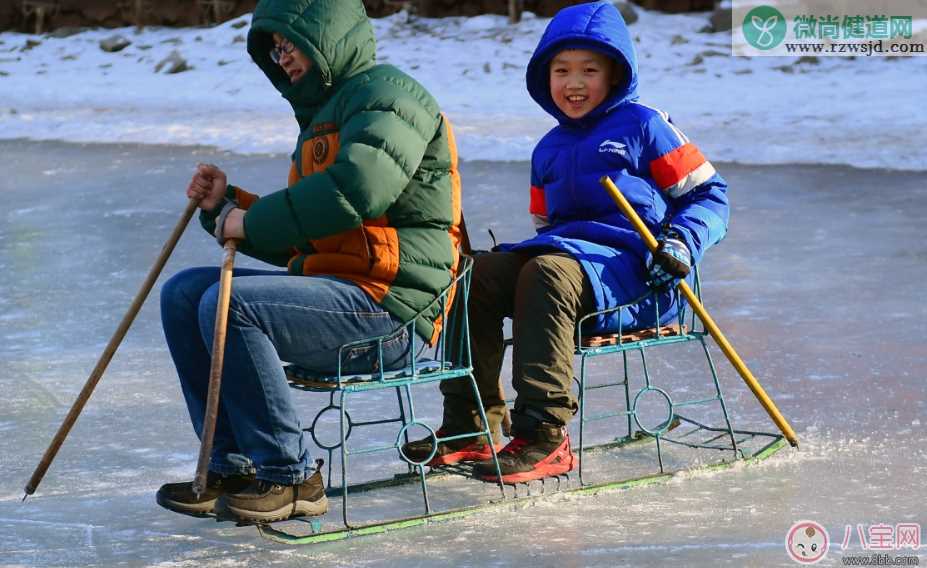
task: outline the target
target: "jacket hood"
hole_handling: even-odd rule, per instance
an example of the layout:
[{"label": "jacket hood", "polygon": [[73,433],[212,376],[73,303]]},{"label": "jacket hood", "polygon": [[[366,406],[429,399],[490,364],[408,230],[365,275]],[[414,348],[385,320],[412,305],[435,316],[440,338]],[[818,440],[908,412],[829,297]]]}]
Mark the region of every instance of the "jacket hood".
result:
[{"label": "jacket hood", "polygon": [[[563,8],[549,23],[528,64],[526,78],[529,94],[542,108],[557,119],[561,124],[581,126],[593,121],[622,103],[637,100],[638,72],[635,50],[626,24],[617,8],[610,1],[599,1]],[[616,85],[600,105],[580,119],[571,119],[556,106],[550,94],[548,65],[556,54],[566,48],[573,49],[588,49],[605,54],[624,67],[625,78],[623,83]]]},{"label": "jacket hood", "polygon": [[[285,99],[289,101],[301,126],[305,126],[332,91],[352,76],[374,66],[376,49],[374,33],[361,0],[260,0],[254,12],[248,38],[248,53]],[[279,33],[288,39],[312,61],[312,67],[297,83],[292,84],[282,68],[271,60],[270,52],[274,46],[273,33]]]}]

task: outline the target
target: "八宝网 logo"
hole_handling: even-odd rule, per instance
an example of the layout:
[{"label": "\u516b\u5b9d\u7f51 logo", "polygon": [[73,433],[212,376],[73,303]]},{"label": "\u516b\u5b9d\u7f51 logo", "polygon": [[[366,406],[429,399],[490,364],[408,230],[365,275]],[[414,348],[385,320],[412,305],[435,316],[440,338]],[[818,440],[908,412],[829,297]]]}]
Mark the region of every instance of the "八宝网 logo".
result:
[{"label": "\u516b\u5b9d\u7f51 logo", "polygon": [[825,529],[815,521],[803,520],[793,524],[786,536],[785,546],[790,557],[795,561],[802,564],[816,564],[825,558],[829,547],[829,538]]}]

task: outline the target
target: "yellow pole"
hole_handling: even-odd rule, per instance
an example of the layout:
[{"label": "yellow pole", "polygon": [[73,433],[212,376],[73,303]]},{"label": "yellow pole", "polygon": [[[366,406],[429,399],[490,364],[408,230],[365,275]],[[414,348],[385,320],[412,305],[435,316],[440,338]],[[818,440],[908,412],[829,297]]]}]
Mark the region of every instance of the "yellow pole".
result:
[{"label": "yellow pole", "polygon": [[[681,279],[678,284],[679,289],[724,353],[788,441],[794,447],[798,447],[798,441],[795,433],[787,421],[731,345],[699,300],[685,281]],[[604,175],[600,181],[623,213],[630,221],[640,235],[651,252],[655,252],[659,244],[649,230],[609,177]]]}]

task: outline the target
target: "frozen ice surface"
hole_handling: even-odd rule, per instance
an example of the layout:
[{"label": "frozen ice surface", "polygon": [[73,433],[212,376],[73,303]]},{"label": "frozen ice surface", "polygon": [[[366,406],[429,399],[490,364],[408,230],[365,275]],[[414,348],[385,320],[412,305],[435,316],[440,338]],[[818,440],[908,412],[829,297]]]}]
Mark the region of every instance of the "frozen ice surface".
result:
[{"label": "frozen ice surface", "polygon": [[[234,182],[262,194],[284,186],[287,156],[241,156],[200,148],[9,141],[0,143],[0,193],[5,201],[0,217],[0,556],[1,566],[381,566],[623,565],[636,566],[791,566],[782,542],[795,520],[816,519],[838,543],[847,524],[925,522],[927,439],[923,425],[927,396],[927,315],[921,288],[927,277],[927,250],[922,233],[927,191],[919,174],[822,166],[748,166],[716,164],[731,184],[732,222],[728,238],[708,254],[704,262],[705,304],[799,434],[801,450],[784,450],[763,464],[720,472],[679,474],[668,484],[584,497],[562,497],[419,529],[304,548],[286,548],[260,540],[255,530],[170,514],[154,504],[154,492],[161,483],[190,478],[198,451],[159,327],[155,289],[36,495],[21,503],[22,489],[185,205],[182,192],[196,161],[212,161],[229,171]],[[522,238],[532,231],[527,215],[528,165],[523,162],[467,162],[462,165],[465,210],[475,247],[489,246],[488,227],[502,240]],[[774,426],[729,365],[715,353],[737,428],[770,430]],[[165,270],[165,277],[188,265],[217,265],[222,253],[194,221]],[[685,359],[655,357],[653,373],[679,392],[695,392]],[[424,391],[416,397],[417,409],[428,420],[440,419],[439,398]],[[371,411],[378,403],[356,398],[358,412]],[[604,378],[609,366],[595,363],[592,376]],[[322,404],[321,396],[302,395],[312,409]],[[833,549],[825,565],[839,562],[840,551]]]}]

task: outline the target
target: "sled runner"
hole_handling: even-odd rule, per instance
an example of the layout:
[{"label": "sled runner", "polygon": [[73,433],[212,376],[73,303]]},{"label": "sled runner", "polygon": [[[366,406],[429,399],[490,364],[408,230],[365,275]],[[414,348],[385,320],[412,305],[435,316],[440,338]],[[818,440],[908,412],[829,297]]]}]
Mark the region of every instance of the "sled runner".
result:
[{"label": "sled runner", "polygon": [[[389,520],[373,521],[358,526],[344,526],[325,518],[295,519],[283,522],[257,526],[259,533],[266,539],[283,544],[296,545],[307,545],[424,526],[431,523],[450,521],[499,510],[544,499],[552,499],[558,496],[593,495],[601,492],[627,490],[666,482],[672,479],[676,473],[664,472],[633,478],[582,485],[570,474],[511,487],[505,499],[492,499],[480,504]],[[745,453],[740,461],[747,465],[757,463],[770,457],[789,444],[782,436],[756,432],[734,431],[741,439],[741,447],[745,446],[748,438],[752,441],[766,443],[752,453]],[[413,474],[376,483],[360,484],[349,489],[353,493],[369,492],[413,483],[418,479]],[[469,468],[462,466],[447,466],[429,473],[426,477],[430,479],[453,476],[467,476]],[[634,440],[587,448],[585,453],[616,450],[648,441],[646,437],[638,437]],[[724,460],[691,468],[687,472],[709,471],[732,467],[737,461]],[[341,489],[335,488],[329,491],[330,496],[341,495]],[[471,479],[470,483],[482,483]]]}]

